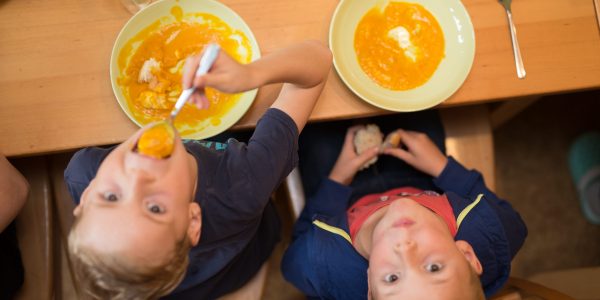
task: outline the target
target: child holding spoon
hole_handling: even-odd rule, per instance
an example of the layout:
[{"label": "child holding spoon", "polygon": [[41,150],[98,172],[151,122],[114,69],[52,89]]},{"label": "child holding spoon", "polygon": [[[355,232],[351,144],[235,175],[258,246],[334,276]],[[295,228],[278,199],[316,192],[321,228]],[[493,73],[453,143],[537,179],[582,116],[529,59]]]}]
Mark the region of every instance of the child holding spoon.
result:
[{"label": "child holding spoon", "polygon": [[[272,53],[248,65],[240,65],[222,50],[207,75],[193,78],[199,63],[199,56],[189,59],[183,75],[184,89],[193,86],[200,90],[208,86],[227,93],[243,92],[271,83],[284,83],[278,97],[259,121],[252,137],[247,144],[231,140],[224,144],[185,142],[176,136],[171,155],[162,159],[152,158],[132,150],[145,129],[141,129],[120,145],[109,149],[87,148],[76,153],[65,171],[65,181],[76,204],[74,224],[69,235],[69,251],[83,298],[104,299],[154,299],[164,296],[168,299],[213,299],[238,289],[251,279],[271,253],[279,238],[279,221],[268,197],[297,163],[297,140],[324,86],[331,64],[331,52],[318,42],[308,41]],[[208,105],[198,93],[192,96],[193,103]]]}]

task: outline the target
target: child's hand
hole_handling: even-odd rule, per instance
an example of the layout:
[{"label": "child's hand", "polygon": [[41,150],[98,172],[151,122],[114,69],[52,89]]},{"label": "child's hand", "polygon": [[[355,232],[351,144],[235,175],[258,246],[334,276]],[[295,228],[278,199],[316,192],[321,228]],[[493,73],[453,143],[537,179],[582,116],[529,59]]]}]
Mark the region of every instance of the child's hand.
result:
[{"label": "child's hand", "polygon": [[186,61],[182,78],[183,88],[186,89],[194,86],[198,90],[191,96],[189,101],[196,105],[199,109],[208,108],[209,103],[204,93],[204,87],[210,87],[226,93],[237,93],[246,91],[255,88],[251,82],[252,77],[250,67],[239,63],[229,56],[225,51],[221,49],[214,63],[208,73],[202,76],[195,77],[195,73],[199,65],[202,54],[189,57]]},{"label": "child's hand", "polygon": [[374,147],[364,152],[360,155],[357,155],[354,149],[354,144],[353,142],[356,131],[362,128],[364,126],[357,125],[349,128],[346,134],[345,140],[340,154],[329,176],[329,179],[345,185],[349,185],[358,170],[362,166],[368,161],[377,155],[378,155],[379,147]]},{"label": "child's hand", "polygon": [[401,141],[407,148],[407,150],[399,148],[386,148],[381,152],[385,154],[394,156],[404,161],[408,164],[421,171],[434,177],[438,177],[446,166],[447,162],[447,158],[430,139],[427,135],[419,132],[398,129],[397,131],[400,135]]}]

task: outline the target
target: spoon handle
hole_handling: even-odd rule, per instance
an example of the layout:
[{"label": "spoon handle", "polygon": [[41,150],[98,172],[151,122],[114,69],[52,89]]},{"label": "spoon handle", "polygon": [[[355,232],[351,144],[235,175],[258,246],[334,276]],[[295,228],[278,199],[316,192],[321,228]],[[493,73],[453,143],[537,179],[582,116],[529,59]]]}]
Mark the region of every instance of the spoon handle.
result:
[{"label": "spoon handle", "polygon": [[187,101],[191,95],[195,92],[196,89],[197,88],[194,87],[183,90],[175,104],[170,114],[171,121],[172,120],[173,120]]},{"label": "spoon handle", "polygon": [[[200,60],[199,66],[195,74],[195,77],[203,75],[207,73],[210,69],[214,63],[218,55],[220,50],[220,46],[216,44],[209,44],[206,49]],[[191,95],[196,91],[196,87],[192,87],[182,91],[171,112],[170,115],[172,122],[181,109],[185,104]]]},{"label": "spoon handle", "polygon": [[515,62],[518,78],[522,79],[526,77],[526,73],[523,62],[517,38],[516,29],[512,18],[512,14],[510,10],[506,9],[507,16],[510,29],[511,38]]}]

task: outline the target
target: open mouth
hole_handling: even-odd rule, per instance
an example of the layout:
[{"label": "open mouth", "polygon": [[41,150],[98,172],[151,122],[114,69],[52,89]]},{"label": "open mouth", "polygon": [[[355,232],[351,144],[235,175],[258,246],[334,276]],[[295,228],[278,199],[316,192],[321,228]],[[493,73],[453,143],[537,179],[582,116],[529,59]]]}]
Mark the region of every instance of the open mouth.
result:
[{"label": "open mouth", "polygon": [[175,135],[172,126],[166,122],[160,122],[145,130],[134,145],[132,151],[143,155],[149,157],[157,159],[166,159],[170,157],[174,148]]}]

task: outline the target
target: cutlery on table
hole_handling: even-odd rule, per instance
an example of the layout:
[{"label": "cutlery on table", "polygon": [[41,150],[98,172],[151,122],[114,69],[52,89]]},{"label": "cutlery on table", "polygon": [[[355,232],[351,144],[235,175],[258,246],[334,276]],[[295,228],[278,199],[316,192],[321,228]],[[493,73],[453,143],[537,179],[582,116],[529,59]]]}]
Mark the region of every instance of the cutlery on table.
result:
[{"label": "cutlery on table", "polygon": [[512,18],[511,5],[512,0],[499,0],[500,4],[505,8],[507,15],[509,25],[514,56],[517,73],[519,79],[525,79],[526,73],[521,55],[520,49],[517,38],[516,29]]}]

